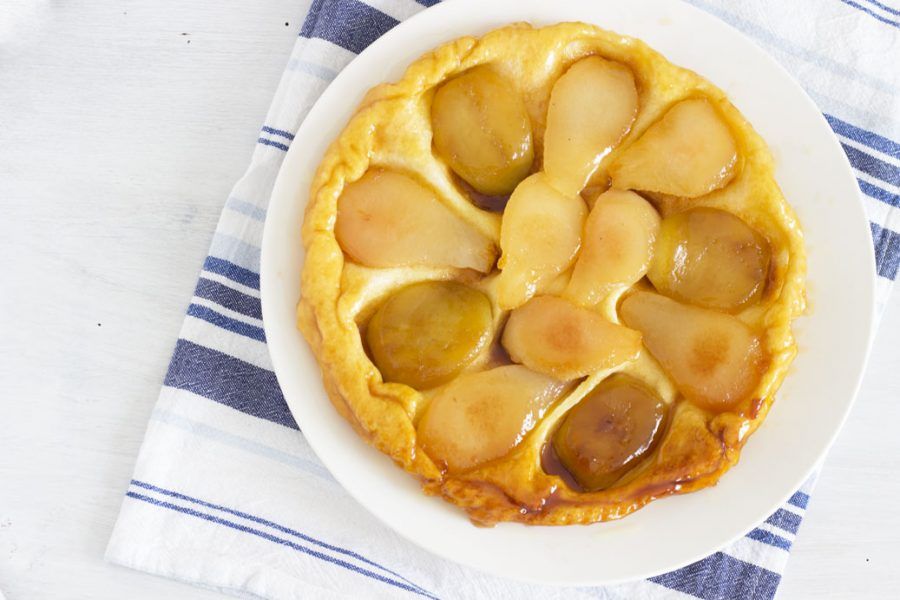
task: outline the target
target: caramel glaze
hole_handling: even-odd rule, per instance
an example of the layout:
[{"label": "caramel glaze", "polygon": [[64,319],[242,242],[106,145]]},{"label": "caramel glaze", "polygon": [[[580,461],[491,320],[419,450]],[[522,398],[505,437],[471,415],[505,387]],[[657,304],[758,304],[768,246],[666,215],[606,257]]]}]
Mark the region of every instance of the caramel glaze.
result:
[{"label": "caramel glaze", "polygon": [[[549,494],[542,498],[537,505],[531,506],[523,503],[513,497],[497,484],[486,481],[469,481],[468,486],[479,489],[481,498],[492,498],[496,501],[515,508],[525,523],[540,524],[542,515],[562,506],[578,506],[584,503],[580,500],[565,497],[559,487],[553,486]],[[682,492],[692,491],[697,486],[691,485],[700,482],[702,477],[696,480],[692,478],[678,479],[670,481],[652,483],[633,491],[629,496],[634,499],[631,503],[614,502],[616,510],[609,514],[602,520],[615,520],[626,516],[654,500]],[[487,528],[495,526],[497,521],[493,519],[487,520],[479,518],[478,513],[468,510],[470,520],[475,526]],[[431,488],[427,485],[423,487],[427,493],[441,495],[437,488]],[[571,479],[571,475],[559,476],[564,482]],[[545,525],[560,525],[565,523],[549,523],[545,521]],[[449,500],[452,496],[444,494]],[[559,468],[565,471],[560,463]]]},{"label": "caramel glaze", "polygon": [[[570,493],[587,493],[563,466],[549,440],[553,437],[548,435],[548,441],[541,447],[540,456],[541,468],[546,473],[560,482],[551,484],[548,491],[537,503],[531,504],[516,498],[506,491],[502,485],[488,481],[467,480],[466,485],[469,489],[478,488],[479,505],[465,507],[473,524],[480,527],[492,527],[499,521],[493,517],[483,518],[502,506],[506,510],[512,509],[519,514],[522,522],[533,524],[564,525],[568,522],[545,519],[546,515],[561,507],[569,506],[573,507],[582,506],[585,502]],[[709,480],[714,480],[736,462],[737,455],[730,456],[725,429],[709,428],[719,444],[720,460],[713,470],[689,473],[673,474],[672,479],[652,482],[638,488],[630,489],[625,497],[611,502],[609,512],[604,511],[603,521],[622,518],[659,498],[694,491],[710,485]],[[626,474],[612,487],[627,486],[644,467],[651,468],[654,460],[652,454]],[[443,496],[452,501],[456,495],[441,486],[423,482],[426,493]],[[672,424],[667,416],[666,429]]]},{"label": "caramel glaze", "polygon": [[[549,475],[555,476],[562,480],[568,488],[576,492],[585,493],[592,491],[585,488],[581,485],[563,464],[552,442],[556,434],[555,430],[547,438],[541,449],[540,456],[542,470]],[[633,474],[639,472],[648,460],[652,460],[653,453],[658,447],[661,441],[667,434],[672,421],[672,407],[670,406],[663,414],[662,421],[659,426],[658,434],[647,452],[629,469],[620,476],[617,481],[607,487],[613,487],[631,480]],[[647,488],[669,488],[674,483],[654,484]]]},{"label": "caramel glaze", "polygon": [[563,465],[552,443],[552,436],[544,444],[541,451],[541,466],[547,474],[557,476],[571,489],[578,492],[582,492],[586,491]]},{"label": "caramel glaze", "polygon": [[510,194],[498,196],[492,196],[481,193],[474,188],[467,182],[453,172],[452,176],[455,185],[461,192],[465,196],[478,208],[489,212],[502,214],[510,198]]},{"label": "caramel glaze", "polygon": [[[670,481],[650,484],[637,490],[632,496],[639,499],[627,505],[620,507],[620,513],[617,518],[621,518],[642,507],[646,504],[656,499],[678,493],[686,482],[680,481]],[[558,506],[567,505],[579,505],[578,500],[564,499],[556,489],[549,496],[538,511],[526,511],[529,512],[539,512],[548,511]]]},{"label": "caramel glaze", "polygon": [[751,419],[756,419],[760,414],[763,409],[766,405],[766,401],[765,398],[758,397],[751,400],[749,406],[749,410],[747,416]]},{"label": "caramel glaze", "polygon": [[486,364],[485,368],[494,368],[502,366],[515,364],[510,357],[508,353],[499,340],[499,336],[491,344],[488,350]]}]

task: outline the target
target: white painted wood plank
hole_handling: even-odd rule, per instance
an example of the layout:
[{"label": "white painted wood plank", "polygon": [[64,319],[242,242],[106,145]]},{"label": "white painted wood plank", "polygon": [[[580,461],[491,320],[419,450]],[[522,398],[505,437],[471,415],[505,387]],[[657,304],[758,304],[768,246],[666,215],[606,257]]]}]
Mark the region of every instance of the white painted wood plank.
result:
[{"label": "white painted wood plank", "polygon": [[0,5],[0,241],[5,261],[0,294],[0,537],[0,586],[8,600],[220,598],[219,594],[108,565],[101,559],[179,328],[221,208],[232,185],[244,171],[309,0],[197,3],[175,1],[54,3],[38,0],[4,0]]}]

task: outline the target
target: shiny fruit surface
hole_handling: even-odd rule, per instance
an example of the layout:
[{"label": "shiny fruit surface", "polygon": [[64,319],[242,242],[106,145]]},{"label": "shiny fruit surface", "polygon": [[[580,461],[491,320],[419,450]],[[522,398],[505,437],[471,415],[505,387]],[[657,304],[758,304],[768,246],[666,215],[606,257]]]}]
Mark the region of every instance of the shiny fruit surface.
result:
[{"label": "shiny fruit surface", "polygon": [[464,374],[439,391],[430,403],[417,428],[419,442],[431,458],[451,472],[463,471],[505,455],[516,446],[543,416],[547,409],[566,389],[566,384],[518,365],[509,365],[481,372]]},{"label": "shiny fruit surface", "polygon": [[574,267],[566,295],[583,305],[594,305],[615,288],[634,284],[645,275],[650,265],[660,224],[660,217],[651,204],[634,192],[611,189],[600,195],[596,200],[586,222],[581,251]]},{"label": "shiny fruit surface", "polygon": [[384,169],[371,168],[358,180],[346,185],[338,201],[335,236],[343,251],[354,261],[365,266],[374,267],[423,266],[468,268],[487,273],[491,270],[496,259],[496,247],[491,239],[466,222],[442,203],[433,190],[408,175]]},{"label": "shiny fruit surface", "polygon": [[770,246],[765,239],[738,217],[725,211],[711,208],[694,208],[663,219],[655,255],[647,275],[654,287],[662,293],[678,300],[705,307],[733,311],[757,302],[765,289],[771,257]]},{"label": "shiny fruit surface", "polygon": [[650,452],[661,435],[667,406],[648,386],[626,375],[614,375],[601,383],[567,413],[552,439],[553,448],[560,462],[585,491],[601,490],[611,486]]},{"label": "shiny fruit surface", "polygon": [[486,348],[492,337],[492,309],[489,299],[482,293],[457,282],[427,282],[410,285],[395,293],[380,306],[369,322],[366,332],[367,343],[374,363],[381,373],[385,381],[405,384],[417,389],[427,389],[446,382],[456,376]]},{"label": "shiny fruit surface", "polygon": [[508,195],[530,172],[534,156],[531,125],[524,103],[515,86],[489,65],[481,65],[471,69],[440,86],[435,93],[431,110],[434,146],[437,153],[458,175],[480,193],[490,196]]},{"label": "shiny fruit surface", "polygon": [[678,102],[657,122],[650,126],[636,142],[624,150],[609,168],[613,186],[617,188],[656,192],[684,197],[698,197],[725,186],[733,178],[737,161],[737,145],[728,127],[710,102],[704,99],[691,99]]},{"label": "shiny fruit surface", "polygon": [[498,280],[498,299],[501,309],[511,309],[517,307],[542,290],[554,278],[572,265],[580,248],[584,223],[588,209],[581,197],[562,194],[548,183],[545,173],[536,173],[521,183],[512,194],[503,216],[500,239],[501,257],[498,264],[501,270]]},{"label": "shiny fruit surface", "polygon": [[611,322],[596,312],[576,305],[562,298],[551,296],[540,296],[532,299],[512,312],[504,329],[502,343],[512,359],[536,371],[566,380],[581,377],[603,369],[608,369],[636,359],[641,349],[641,335],[636,331]]},{"label": "shiny fruit surface", "polygon": [[690,401],[703,408],[715,412],[730,410],[750,398],[767,366],[766,356],[759,336],[748,326],[733,316],[715,311],[679,303],[664,296],[649,292],[637,292],[625,298],[620,307],[620,315],[625,324],[642,332],[644,345],[673,379],[678,390]]},{"label": "shiny fruit surface", "polygon": [[556,186],[565,193],[575,195],[583,189],[601,162],[629,131],[638,111],[639,100],[633,74],[625,65],[594,56],[577,60],[555,83],[551,92],[544,142],[543,168]]}]

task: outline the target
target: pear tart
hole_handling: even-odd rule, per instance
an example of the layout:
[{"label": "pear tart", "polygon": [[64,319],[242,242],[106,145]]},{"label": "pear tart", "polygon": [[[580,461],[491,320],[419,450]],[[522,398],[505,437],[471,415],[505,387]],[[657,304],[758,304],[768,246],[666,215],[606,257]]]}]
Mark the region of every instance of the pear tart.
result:
[{"label": "pear tart", "polygon": [[313,182],[303,228],[304,262],[298,324],[316,355],[330,399],[361,436],[421,481],[425,493],[440,496],[464,509],[474,523],[574,524],[621,518],[656,498],[711,486],[737,461],[743,444],[761,423],[796,352],[790,322],[804,310],[805,251],[796,217],[775,183],[773,160],[764,142],[718,88],[691,71],[673,65],[643,43],[579,22],[537,28],[521,23],[446,44],[412,63],[399,81],[374,87],[324,156]]}]

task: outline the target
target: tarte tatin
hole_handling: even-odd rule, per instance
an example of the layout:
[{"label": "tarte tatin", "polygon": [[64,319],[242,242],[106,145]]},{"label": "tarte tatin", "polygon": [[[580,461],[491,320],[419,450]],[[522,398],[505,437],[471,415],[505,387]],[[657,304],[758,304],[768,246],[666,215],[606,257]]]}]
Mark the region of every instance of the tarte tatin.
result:
[{"label": "tarte tatin", "polygon": [[458,505],[480,526],[503,521],[559,525],[618,519],[658,498],[711,486],[738,460],[742,446],[764,418],[796,352],[790,324],[804,309],[805,252],[798,221],[775,181],[773,160],[767,146],[721,90],[692,71],[675,66],[642,42],[581,22],[537,28],[521,23],[447,43],[412,63],[399,81],[373,87],[322,159],[310,191],[303,230],[305,258],[297,323],[313,349],[332,403],[363,438],[421,481],[424,491]]}]

